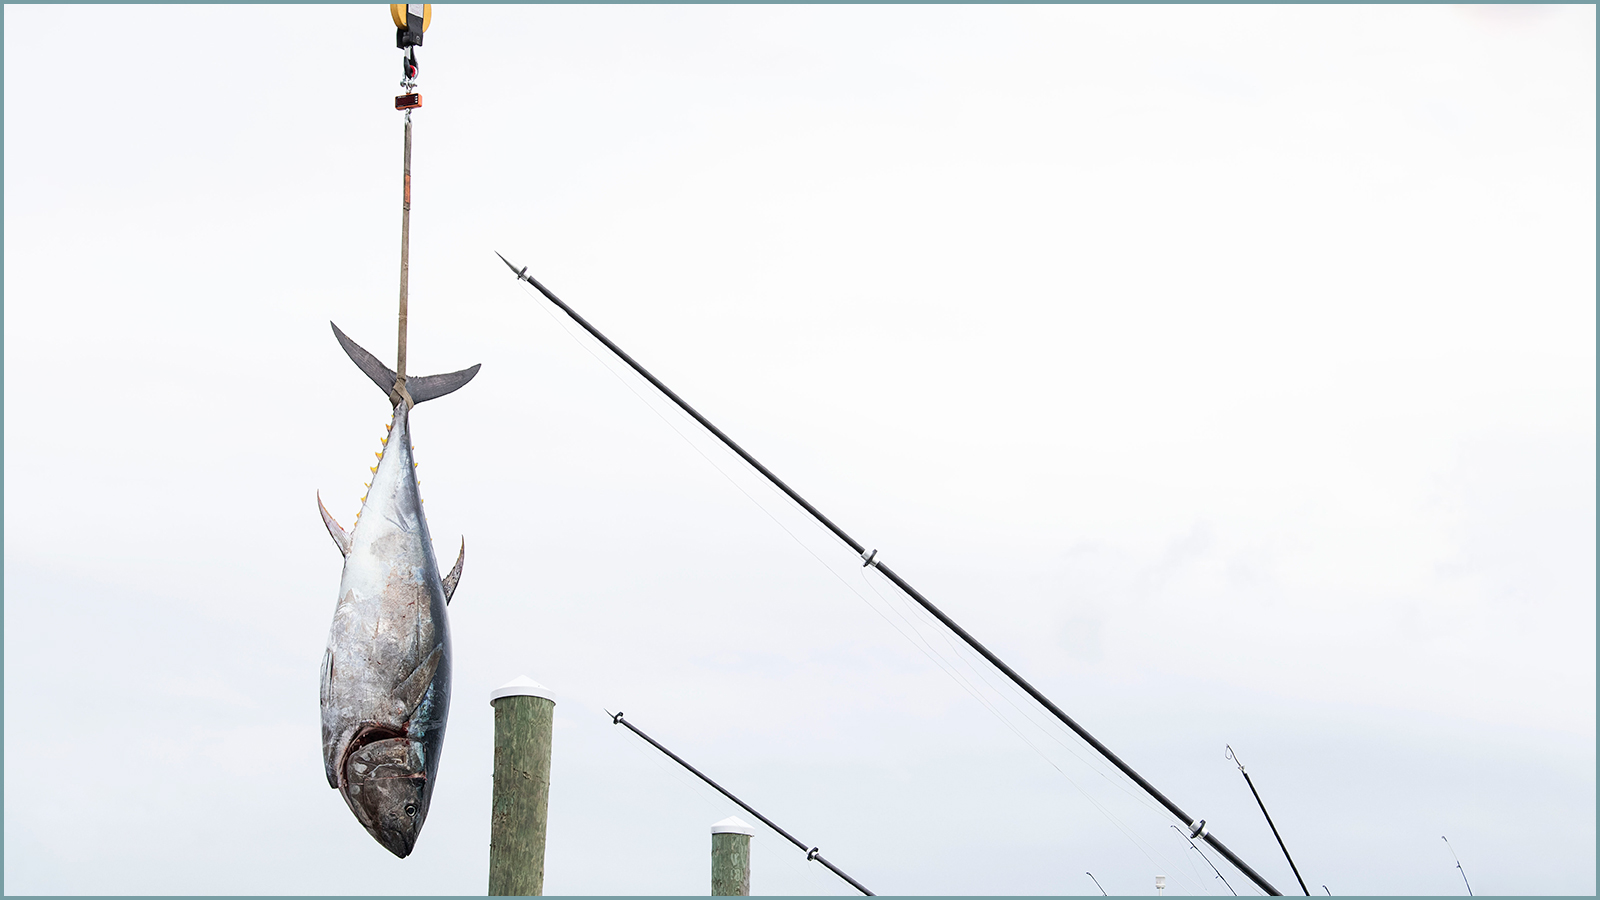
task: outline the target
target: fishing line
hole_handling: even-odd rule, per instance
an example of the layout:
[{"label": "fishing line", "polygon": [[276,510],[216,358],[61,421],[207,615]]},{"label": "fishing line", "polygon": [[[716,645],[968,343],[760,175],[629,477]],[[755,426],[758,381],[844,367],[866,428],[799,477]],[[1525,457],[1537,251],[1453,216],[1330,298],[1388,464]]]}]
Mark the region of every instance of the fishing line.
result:
[{"label": "fishing line", "polygon": [[[676,765],[670,765],[661,759],[661,754],[651,753],[636,740],[629,740],[626,733],[618,733],[618,738],[637,754],[650,760],[650,764],[666,773],[702,802],[711,815],[736,814],[737,810],[731,810],[728,806],[728,799],[719,794],[712,793],[704,781],[692,780]],[[762,830],[755,830],[754,838],[766,852],[763,856],[780,860],[790,873],[805,874],[803,881],[827,881],[827,890],[818,890],[817,894],[844,894],[834,879],[822,879],[822,875],[816,868],[797,861],[787,847],[778,844]]]},{"label": "fishing line", "polygon": [[[689,779],[679,767],[668,765],[659,754],[650,753],[637,741],[629,739],[628,735],[617,732],[617,738],[630,747],[632,751],[649,760],[652,765],[665,772],[703,803],[713,816],[733,813],[724,797],[713,793],[704,783]],[[753,837],[764,851],[761,857],[779,860],[790,873],[803,876],[800,881],[811,882],[810,888],[826,882],[826,890],[808,891],[813,894],[846,895],[847,891],[840,891],[837,880],[824,877],[818,868],[806,865],[794,859],[794,854],[760,829],[756,829]]]},{"label": "fishing line", "polygon": [[[1062,740],[1059,731],[1060,723],[1048,719],[1041,723],[1033,704],[1020,705],[1015,701],[1025,698],[1014,687],[1004,682],[998,689],[985,672],[986,667],[977,665],[974,660],[950,639],[946,629],[936,629],[958,659],[963,663],[992,691],[999,695],[1028,722],[1100,777],[1109,785],[1113,786],[1165,821],[1170,814],[1154,804],[1144,794],[1133,792],[1124,780],[1112,777],[1093,757],[1086,758],[1073,744]],[[888,604],[894,603],[863,575],[862,580]],[[920,620],[929,625],[936,624],[925,620],[926,612],[921,610]],[[992,710],[999,716],[998,710]]]},{"label": "fishing line", "polygon": [[[713,424],[535,279],[527,275],[526,266],[520,271],[501,256],[519,280],[531,284],[547,299],[675,404],[761,475],[842,542],[861,555],[866,565],[873,566],[949,630],[955,632],[975,651],[1103,757],[1164,807],[1166,811],[1203,839],[1267,893],[1278,894],[1276,889],[1213,834],[1207,832],[1204,820],[1193,819],[1101,742],[1092,736],[1059,707],[884,563],[875,561],[877,550],[869,552]],[[739,486],[739,490],[777,521],[776,517]],[[732,480],[727,472],[713,462],[713,466]],[[782,528],[798,541],[798,537],[786,527]],[[623,383],[638,396],[630,382]],[[815,558],[816,553],[801,542]],[[694,444],[704,458],[711,460]],[[585,351],[596,355],[584,344]]]},{"label": "fishing line", "polygon": [[[918,637],[914,638],[897,625],[863,594],[852,585],[742,485],[721,465],[709,455],[658,407],[636,388],[633,383],[584,341],[571,328],[568,323],[546,307],[533,292],[519,282],[526,294],[578,345],[625,387],[710,465],[846,588],[882,618],[959,686],[976,700],[1066,780],[1154,865],[1161,866],[1151,853],[1161,856],[1169,867],[1181,872],[1161,851],[1138,838],[1128,825],[1120,820],[1105,806],[1091,795],[1042,750],[1013,725],[976,687],[970,683],[956,666],[943,659],[943,655],[932,645],[912,621],[906,620],[897,606],[870,582],[866,582],[892,612],[899,616]],[[1150,804],[1148,799],[1135,794],[1079,755],[1077,751],[1063,743],[1051,732],[1023,712],[1024,717],[1110,784],[1114,784],[1135,800],[1164,816],[1166,812]],[[993,686],[977,667],[964,657],[941,628],[940,633],[959,659],[993,690]],[[795,512],[806,512],[768,482],[763,481],[767,488]],[[820,530],[821,525],[808,515],[804,520]],[[1014,701],[1005,696],[1008,703],[1022,712]],[[836,536],[823,530],[825,534],[838,540]]]},{"label": "fishing line", "polygon": [[[568,336],[598,362],[677,434],[717,471],[796,542],[842,582],[846,583],[829,567],[814,552],[735,480],[653,404],[632,385],[623,375],[608,364],[574,333],[559,319],[554,320]],[[818,874],[811,867],[803,867],[810,877]],[[776,853],[773,856],[787,859],[788,854]],[[762,846],[770,849],[768,839],[763,839]],[[534,305],[544,310],[544,304],[535,302]],[[545,310],[551,317],[556,318],[549,311]]]},{"label": "fishing line", "polygon": [[[635,741],[628,741],[625,736],[620,736],[639,755],[650,758],[652,765],[665,772],[686,789],[705,806],[711,816],[723,816],[737,811],[729,809],[725,799],[714,795],[702,784],[689,780],[678,770],[662,761],[658,755],[649,753]],[[792,853],[762,853],[778,860],[793,874],[805,873],[808,877],[817,874],[814,870],[802,865],[795,860]],[[771,839],[758,830],[753,837],[764,851],[773,849]],[[834,886],[830,885],[830,891],[834,890]]]},{"label": "fishing line", "polygon": [[[1114,783],[1090,761],[1085,759],[1072,747],[1062,742],[1048,729],[1041,726],[1037,720],[1022,707],[1017,705],[1006,692],[996,687],[985,674],[982,667],[976,666],[968,655],[962,653],[958,645],[951,641],[947,632],[942,629],[937,630],[956,658],[961,662],[992,691],[999,695],[1031,724],[1056,742],[1086,765],[1093,769],[1110,783]],[[861,580],[889,605],[894,605],[892,600],[888,597],[863,574]],[[926,613],[922,610],[922,615],[917,618],[925,624],[932,624],[925,619]],[[913,613],[920,611],[920,607],[915,607]]]},{"label": "fishing line", "polygon": [[[821,563],[832,571],[831,567],[785,526],[759,501],[748,492],[726,469],[708,456],[702,447],[663,413],[659,405],[637,389],[632,381],[616,368],[608,358],[601,356],[573,330],[569,319],[561,317],[540,301],[541,296],[530,289],[524,281],[518,280],[519,288],[579,346],[609,372],[733,485]],[[759,483],[790,510],[801,514],[804,520],[841,546],[854,550],[837,535],[822,528],[812,512],[781,491],[768,478],[762,478]],[[741,474],[748,474],[749,470],[740,458],[719,441],[715,446],[723,453]],[[673,404],[670,408],[675,416],[686,416],[683,410]]]},{"label": "fishing line", "polygon": [[[1203,880],[1203,878],[1194,862],[1194,860],[1185,854],[1184,857],[1185,861],[1187,862],[1197,881]],[[1175,830],[1179,827],[1175,825],[1171,825]]]},{"label": "fishing line", "polygon": [[[899,633],[920,650],[942,671],[946,668],[933,654],[937,652],[923,640],[926,649],[898,626],[847,581],[828,563],[744,487],[722,466],[705,453],[703,449],[666,416],[659,408],[636,389],[633,384],[582,341],[569,327],[541,304],[535,303],[538,307],[545,310],[570,338],[587,352],[609,372],[743,495],[760,510],[837,580],[860,599]],[[946,671],[960,686],[963,680],[958,671],[952,669]],[[986,701],[969,685],[963,685],[981,704]],[[779,497],[789,500],[768,484],[768,489]],[[793,511],[805,512],[790,501]],[[805,519],[815,527],[820,527],[809,516]],[[524,291],[532,295],[525,286]],[[888,606],[894,611],[893,603]],[[915,630],[915,625],[907,624]]]},{"label": "fishing line", "polygon": [[[1160,849],[1137,835],[1131,826],[1124,822],[1101,801],[1093,796],[1064,770],[1042,749],[1019,730],[988,698],[969,688],[968,692],[983,706],[1070,784],[1098,811],[1140,850],[1152,864],[1160,865],[1151,854],[1159,856],[1171,870],[1178,872],[1178,877],[1182,879],[1181,869]],[[1063,742],[1049,729],[1044,728],[1023,709],[997,689],[996,691],[1029,722],[1107,782],[1134,800],[1142,802],[1160,817],[1166,818],[1165,811],[1151,805],[1138,795],[1128,790],[1126,785],[1110,778],[1082,756],[1071,746]],[[991,690],[996,690],[979,668],[975,667],[956,649],[956,654]],[[1196,883],[1205,894],[1210,892],[1203,879],[1197,873]],[[863,579],[888,605],[894,606],[871,582]],[[960,679],[957,684],[962,684],[966,679]]]},{"label": "fishing line", "polygon": [[[715,461],[693,440],[644,395],[639,392],[631,382],[602,358],[562,321],[542,303],[535,302],[535,306],[546,312],[568,336],[598,362],[659,418],[727,480],[797,543],[832,572],[831,568],[759,501],[753,496],[727,471]],[[531,291],[524,287],[524,291],[537,300]]]},{"label": "fishing line", "polygon": [[[930,643],[914,622],[906,620],[902,613],[874,587],[874,589],[885,602],[912,630],[920,640],[914,639],[880,611],[865,595],[853,590],[865,603],[882,617],[898,632],[915,646],[933,663],[971,696],[1003,725],[1010,730],[1048,765],[1055,770],[1119,831],[1153,864],[1159,865],[1150,852],[1162,857],[1170,867],[1172,862],[1164,853],[1143,841],[1120,819],[1106,806],[1090,794],[1046,753],[1023,733],[951,663]],[[1066,747],[1073,755],[1078,756],[1070,747]]]},{"label": "fishing line", "polygon": [[624,712],[609,714],[613,724],[619,724],[678,764],[763,824],[806,853],[806,861],[815,861],[865,896],[874,896],[873,892],[822,855],[817,846],[809,846],[792,834],[739,798],[681,757],[645,733],[626,719]]},{"label": "fishing line", "polygon": [[1170,827],[1172,827],[1187,841],[1189,845],[1211,867],[1218,879],[1222,880],[1225,886],[1227,886],[1232,893],[1237,897],[1237,891],[1234,891],[1231,886],[1211,861],[1204,854],[1196,844],[1184,833],[1182,829],[1175,825]]},{"label": "fishing line", "polygon": [[[912,621],[908,621],[898,606],[887,598],[871,582],[866,582],[885,604],[894,613],[912,629],[916,637],[908,634],[891,620],[864,595],[838,574],[831,564],[824,560],[804,541],[770,511],[762,502],[758,500],[737,481],[727,469],[709,456],[701,446],[665,415],[659,406],[637,390],[631,380],[627,378],[606,359],[595,353],[593,349],[574,332],[567,321],[557,316],[543,304],[537,302],[537,297],[524,283],[519,281],[519,285],[535,304],[557,323],[568,336],[598,362],[631,392],[637,398],[738,490],[815,560],[893,628],[922,652],[925,656],[982,705],[1003,722],[1005,718],[966,678],[957,667],[944,661],[942,654],[933,646],[919,628]],[[942,637],[962,662],[994,690],[993,686],[981,672],[955,648],[948,635],[941,630]],[[764,479],[762,483],[778,498],[788,505],[792,511],[804,513],[804,510]],[[809,522],[813,528],[821,529],[821,525],[809,516],[805,516],[804,521]],[[837,540],[837,537],[823,529],[824,534]],[[729,453],[728,449],[719,445],[724,453]],[[1012,706],[1016,707],[1016,703],[1008,699]],[[1105,779],[1104,772],[1097,772]],[[1069,748],[1075,757],[1079,755]],[[1035,751],[1045,755],[1034,746]],[[741,465],[740,472],[745,471]],[[678,415],[683,415],[679,409]],[[1084,761],[1080,755],[1080,761]]]}]

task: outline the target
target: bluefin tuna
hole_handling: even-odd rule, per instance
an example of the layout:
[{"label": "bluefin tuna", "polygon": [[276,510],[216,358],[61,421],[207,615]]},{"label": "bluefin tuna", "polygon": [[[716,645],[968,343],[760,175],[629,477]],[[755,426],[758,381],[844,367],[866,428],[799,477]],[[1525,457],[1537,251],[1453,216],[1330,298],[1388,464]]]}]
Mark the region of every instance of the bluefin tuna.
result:
[{"label": "bluefin tuna", "polygon": [[397,390],[396,374],[334,326],[335,337],[354,363],[396,401],[391,424],[361,508],[350,532],[346,532],[317,500],[322,519],[345,561],[321,673],[322,747],[328,784],[339,791],[361,825],[383,846],[402,859],[411,852],[427,815],[439,763],[450,699],[451,647],[447,610],[464,564],[464,539],[453,570],[441,576],[423,511],[415,471],[409,417],[412,405],[455,391],[476,376],[479,366],[448,374],[410,378]]}]

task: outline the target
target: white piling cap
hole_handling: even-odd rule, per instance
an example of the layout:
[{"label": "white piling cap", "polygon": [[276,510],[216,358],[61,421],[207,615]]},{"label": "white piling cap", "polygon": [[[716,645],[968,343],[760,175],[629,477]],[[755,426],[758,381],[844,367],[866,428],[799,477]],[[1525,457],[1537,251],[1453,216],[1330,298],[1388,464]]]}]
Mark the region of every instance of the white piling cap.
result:
[{"label": "white piling cap", "polygon": [[549,688],[533,680],[525,675],[521,675],[491,692],[490,700],[491,704],[498,699],[514,696],[527,696],[543,698],[555,702],[555,698]]},{"label": "white piling cap", "polygon": [[710,829],[712,834],[725,833],[739,834],[753,836],[755,831],[753,826],[734,816],[731,816],[713,824]]}]

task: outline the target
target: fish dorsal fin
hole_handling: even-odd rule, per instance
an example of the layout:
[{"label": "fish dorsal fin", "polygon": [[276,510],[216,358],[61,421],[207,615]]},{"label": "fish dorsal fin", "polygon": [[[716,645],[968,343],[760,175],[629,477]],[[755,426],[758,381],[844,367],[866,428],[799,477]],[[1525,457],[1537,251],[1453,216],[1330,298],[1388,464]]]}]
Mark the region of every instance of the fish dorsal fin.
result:
[{"label": "fish dorsal fin", "polygon": [[446,603],[448,605],[458,584],[463,569],[464,559],[464,537],[456,561],[451,571],[443,577],[442,581]]},{"label": "fish dorsal fin", "polygon": [[395,687],[394,694],[398,716],[402,720],[409,719],[424,697],[437,669],[442,656],[443,645],[439,645],[403,680]]},{"label": "fish dorsal fin", "polygon": [[320,500],[320,491],[317,495],[318,506],[321,516],[330,535],[343,555],[348,557],[351,547],[351,539],[348,533],[342,528],[325,508]]}]

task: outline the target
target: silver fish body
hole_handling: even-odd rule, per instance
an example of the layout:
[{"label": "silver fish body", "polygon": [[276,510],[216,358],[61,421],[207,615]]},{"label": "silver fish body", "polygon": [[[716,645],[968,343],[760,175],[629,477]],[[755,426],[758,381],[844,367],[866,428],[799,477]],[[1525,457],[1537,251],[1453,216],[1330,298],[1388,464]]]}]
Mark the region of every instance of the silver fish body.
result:
[{"label": "silver fish body", "polygon": [[339,594],[322,666],[320,690],[322,746],[327,782],[340,792],[356,819],[384,847],[402,859],[410,853],[428,813],[444,736],[450,698],[451,646],[447,609],[464,561],[464,544],[453,571],[441,577],[418,490],[409,425],[409,405],[403,401],[395,406],[388,436],[354,527],[347,534],[318,502],[326,526],[345,558]]}]

